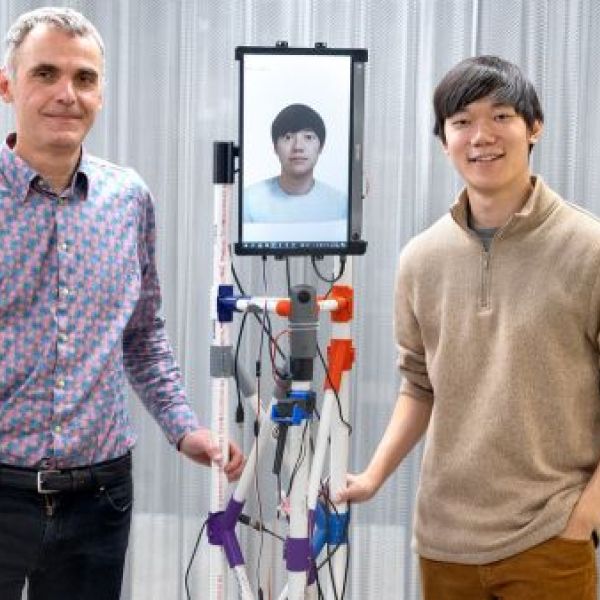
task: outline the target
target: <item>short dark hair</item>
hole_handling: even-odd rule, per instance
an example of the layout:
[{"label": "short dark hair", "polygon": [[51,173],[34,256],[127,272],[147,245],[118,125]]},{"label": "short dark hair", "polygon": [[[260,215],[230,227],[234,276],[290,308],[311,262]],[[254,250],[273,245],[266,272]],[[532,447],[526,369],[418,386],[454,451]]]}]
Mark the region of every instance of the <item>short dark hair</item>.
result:
[{"label": "short dark hair", "polygon": [[517,66],[496,56],[485,55],[464,59],[447,73],[436,87],[433,98],[435,121],[433,132],[445,145],[446,141],[444,127],[445,120],[463,109],[469,104],[488,96],[499,102],[512,106],[531,129],[536,121],[543,122],[543,113],[540,102],[534,87]]},{"label": "short dark hair", "polygon": [[304,104],[296,103],[287,106],[279,112],[273,121],[271,129],[271,134],[274,146],[278,139],[287,133],[295,133],[302,130],[313,130],[319,139],[321,148],[324,145],[326,134],[325,126],[322,118],[315,110]]}]

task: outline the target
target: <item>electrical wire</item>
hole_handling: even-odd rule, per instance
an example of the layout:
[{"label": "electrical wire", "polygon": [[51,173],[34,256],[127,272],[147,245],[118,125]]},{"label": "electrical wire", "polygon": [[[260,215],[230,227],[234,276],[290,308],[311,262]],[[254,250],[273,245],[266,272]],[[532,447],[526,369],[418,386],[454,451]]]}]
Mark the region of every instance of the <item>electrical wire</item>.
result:
[{"label": "electrical wire", "polygon": [[[342,600],[345,596],[347,585],[347,581],[349,569],[350,557],[350,543],[348,535],[348,531],[349,527],[351,510],[351,504],[348,502],[347,519],[345,525],[344,533],[342,537],[346,538],[346,550],[347,548],[343,583],[341,596],[338,598],[337,590],[335,586],[331,562],[331,558],[338,550],[342,546],[342,542],[338,542],[332,552],[328,554],[326,558],[319,567],[319,570],[327,562],[331,580],[333,592],[336,600]],[[328,492],[324,496],[326,504],[335,512],[337,518],[339,517],[339,513],[335,504],[331,500]]]},{"label": "electrical wire", "polygon": [[324,282],[330,284],[330,287],[323,298],[327,298],[331,292],[335,283],[341,279],[345,271],[346,260],[346,256],[342,255],[340,257],[340,266],[339,273],[331,278],[328,278],[323,275],[317,267],[316,258],[315,256],[311,256],[311,263],[314,271],[318,278],[319,279]]},{"label": "electrical wire", "polygon": [[274,382],[280,387],[284,387],[286,379],[290,379],[286,377],[287,373],[278,369],[276,363],[275,351],[275,347],[278,342],[279,338],[283,335],[290,333],[290,329],[284,329],[277,333],[274,337],[270,343],[269,348],[269,354],[271,362],[272,370],[272,374]]},{"label": "electrical wire", "polygon": [[287,256],[285,257],[286,275],[286,280],[287,284],[288,296],[291,296],[291,281],[290,268],[290,264],[289,257]]},{"label": "electrical wire", "polygon": [[[267,256],[262,256],[262,270],[265,299],[265,305],[263,311],[264,318],[261,329],[258,358],[256,365],[257,388],[258,398],[258,406],[256,423],[259,424],[260,410],[262,358],[264,345],[264,335],[267,331],[269,335],[269,339],[272,339],[270,319],[267,319],[267,313],[266,298],[268,293],[268,289],[266,273],[266,268]],[[255,453],[254,480],[255,490],[258,506],[260,523],[264,522],[263,515],[262,502],[258,480],[258,434],[255,437]],[[264,545],[264,532],[261,531],[258,557],[256,571],[257,584],[259,595],[262,595],[262,588],[260,575]],[[254,430],[258,433],[258,425]],[[266,326],[268,322],[268,331]]]},{"label": "electrical wire", "polygon": [[[269,356],[273,372],[273,376],[276,383],[279,375],[274,354],[278,353],[284,360],[288,360],[278,343],[278,339],[289,330],[284,330],[273,337],[271,320],[264,303],[262,320],[255,310],[252,313],[261,326],[259,349],[259,355],[256,365],[258,395],[260,399],[260,379],[262,368],[262,356],[265,334],[269,340]],[[331,552],[328,547],[327,557],[316,567],[316,581],[319,599],[324,598],[318,575],[319,570],[327,564],[329,569],[335,600],[341,600],[345,597],[350,559],[350,544],[347,540],[346,564],[341,598],[338,594],[334,581],[331,560],[333,556],[341,546],[341,542],[337,544]],[[259,512],[259,520],[261,537],[257,569],[259,595],[262,591],[260,581],[260,571],[265,532],[279,539],[283,539],[263,525],[262,505],[258,483],[258,466],[256,462],[254,476]],[[289,497],[296,476],[308,452],[305,436],[308,425],[308,420],[304,427],[300,450],[290,477],[287,493]],[[339,395],[331,379],[328,367],[318,344],[317,345],[318,354],[329,384],[335,395],[340,420],[351,434],[352,426],[344,419]],[[344,273],[346,261],[346,256],[340,256],[340,272],[331,278],[323,277],[316,264],[316,258],[312,255],[311,263],[318,278],[331,285],[324,298],[329,296],[335,283],[340,280]],[[238,360],[242,337],[248,312],[246,313],[240,326],[234,360],[234,372],[238,395],[238,406],[241,406],[241,396],[238,377]],[[185,576],[185,584],[188,600],[191,600],[188,583],[188,576],[207,522],[205,520],[196,541]],[[232,261],[230,261],[232,275],[241,294],[246,295]],[[286,257],[286,279],[289,295],[291,295],[291,283],[289,257]],[[262,275],[264,291],[267,297],[266,256],[263,256]],[[337,509],[327,494],[326,501],[330,508],[338,515]],[[281,480],[278,476],[278,492],[281,498]],[[350,505],[348,505],[348,518],[345,535],[349,524]]]},{"label": "electrical wire", "polygon": [[191,600],[191,595],[189,587],[189,576],[191,569],[193,563],[201,540],[203,533],[208,522],[207,518],[203,523],[198,535],[186,570],[184,580],[185,588],[186,592],[187,600]]},{"label": "electrical wire", "polygon": [[286,538],[278,534],[265,526],[262,522],[258,521],[253,521],[248,515],[244,514],[240,514],[238,518],[239,522],[257,531],[266,533],[279,540],[280,541],[285,542]]},{"label": "electrical wire", "polygon": [[302,433],[302,440],[300,448],[296,462],[291,474],[290,479],[288,486],[287,496],[290,495],[294,480],[305,458],[306,454],[305,436],[308,426],[308,421],[305,421],[304,429]]},{"label": "electrical wire", "polygon": [[244,412],[239,381],[239,355],[241,344],[241,342],[247,319],[249,313],[245,312],[243,316],[238,333],[235,352],[234,355],[234,380],[236,385],[236,389],[238,402],[236,410],[236,423],[243,423],[244,419]]},{"label": "electrical wire", "polygon": [[[231,259],[230,264],[230,268],[232,276],[241,295],[245,296],[247,295],[243,286],[239,278],[232,259]],[[259,315],[256,311],[248,311],[252,314],[262,327],[266,326],[263,319]],[[285,354],[277,344],[276,349],[278,353],[283,360],[286,360],[287,358]],[[270,319],[265,311],[263,314],[265,314],[265,320]],[[272,336],[267,332],[267,335],[271,341]],[[229,250],[231,256],[231,247]]]},{"label": "electrical wire", "polygon": [[[263,521],[264,523],[262,502],[258,482],[258,435],[255,439],[255,458],[254,475],[255,491],[257,499],[259,516],[259,521],[262,525]],[[259,591],[262,589],[261,582],[260,573],[264,543],[264,538],[265,528],[261,526],[260,535],[259,552],[258,557],[256,573],[257,582]]]}]

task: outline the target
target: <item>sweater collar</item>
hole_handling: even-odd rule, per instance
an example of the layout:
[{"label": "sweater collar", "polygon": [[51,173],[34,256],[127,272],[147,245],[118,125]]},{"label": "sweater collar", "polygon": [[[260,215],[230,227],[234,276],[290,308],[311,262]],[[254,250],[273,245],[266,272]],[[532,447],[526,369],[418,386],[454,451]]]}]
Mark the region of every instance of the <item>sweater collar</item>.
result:
[{"label": "sweater collar", "polygon": [[[498,230],[498,236],[503,237],[519,232],[532,230],[541,224],[558,206],[561,200],[559,196],[545,184],[540,176],[532,176],[533,191],[520,211],[512,215],[508,222]],[[455,202],[450,210],[451,215],[455,222],[465,231],[469,231],[468,222],[468,199],[466,187],[458,195]]]}]

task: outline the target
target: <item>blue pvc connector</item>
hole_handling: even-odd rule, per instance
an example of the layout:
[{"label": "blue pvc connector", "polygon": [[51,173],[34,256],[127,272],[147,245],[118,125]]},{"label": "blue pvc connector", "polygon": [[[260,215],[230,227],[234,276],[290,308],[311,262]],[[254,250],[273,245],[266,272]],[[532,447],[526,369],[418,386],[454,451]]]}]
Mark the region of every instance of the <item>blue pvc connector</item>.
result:
[{"label": "blue pvc connector", "polygon": [[323,502],[318,502],[315,512],[314,520],[315,524],[312,536],[312,548],[313,556],[317,557],[325,544],[332,546],[348,543],[348,529],[350,512],[341,513],[329,512]]},{"label": "blue pvc connector", "polygon": [[312,535],[312,554],[314,558],[318,557],[327,540],[327,515],[323,503],[318,502],[314,514],[314,527]]},{"label": "blue pvc connector", "polygon": [[348,538],[349,512],[343,513],[330,513],[328,516],[328,528],[327,543],[331,545],[347,544]]},{"label": "blue pvc connector", "polygon": [[233,312],[236,311],[236,302],[246,296],[234,296],[234,286],[228,284],[219,285],[217,295],[217,314],[219,322],[229,322],[233,321]]}]

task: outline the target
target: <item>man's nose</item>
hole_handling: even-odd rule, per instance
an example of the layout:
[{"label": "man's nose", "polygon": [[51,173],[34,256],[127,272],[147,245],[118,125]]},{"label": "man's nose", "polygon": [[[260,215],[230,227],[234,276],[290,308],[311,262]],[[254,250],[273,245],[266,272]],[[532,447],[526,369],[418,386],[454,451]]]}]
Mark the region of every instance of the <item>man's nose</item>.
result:
[{"label": "man's nose", "polygon": [[479,121],[476,122],[471,141],[472,145],[482,145],[480,144],[494,143],[496,135],[494,129],[493,124],[486,121]]},{"label": "man's nose", "polygon": [[300,133],[299,132],[294,134],[293,135],[293,143],[292,145],[293,149],[303,149],[304,145],[303,143],[303,139]]},{"label": "man's nose", "polygon": [[62,78],[58,83],[57,100],[65,104],[70,104],[74,103],[76,98],[74,86],[72,81],[68,78]]}]

